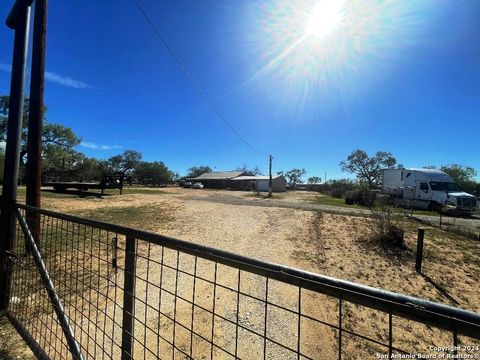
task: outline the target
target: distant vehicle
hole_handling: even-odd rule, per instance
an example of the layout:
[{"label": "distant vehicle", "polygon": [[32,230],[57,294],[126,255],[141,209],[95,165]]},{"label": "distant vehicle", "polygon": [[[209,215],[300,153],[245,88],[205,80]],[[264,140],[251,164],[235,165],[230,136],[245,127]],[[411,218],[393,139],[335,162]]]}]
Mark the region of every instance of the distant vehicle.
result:
[{"label": "distant vehicle", "polygon": [[183,185],[184,188],[191,188],[192,187],[192,183],[190,182],[185,182]]},{"label": "distant vehicle", "polygon": [[195,189],[203,189],[204,187],[204,185],[200,182],[195,182],[192,187]]},{"label": "distant vehicle", "polygon": [[444,211],[458,213],[462,215],[472,215],[477,209],[478,205],[476,197],[465,192],[460,191],[458,187],[450,176],[442,171],[434,169],[383,169],[382,190],[386,194],[398,205],[439,212]]}]

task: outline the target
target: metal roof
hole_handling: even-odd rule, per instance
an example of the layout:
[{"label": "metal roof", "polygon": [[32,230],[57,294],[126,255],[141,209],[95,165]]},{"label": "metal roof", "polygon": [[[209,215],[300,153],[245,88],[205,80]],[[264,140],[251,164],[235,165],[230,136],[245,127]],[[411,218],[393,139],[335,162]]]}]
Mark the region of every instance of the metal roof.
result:
[{"label": "metal roof", "polygon": [[[253,180],[269,180],[269,176],[262,176],[258,175],[260,176],[239,176],[231,180],[235,181],[239,180],[237,181],[246,180],[244,181]],[[276,176],[272,176],[272,180],[283,176],[281,175],[274,175]]]},{"label": "metal roof", "polygon": [[229,171],[225,172],[213,172],[201,174],[201,175],[195,178],[190,178],[190,180],[228,180],[240,176],[245,173],[244,172],[232,171]]}]

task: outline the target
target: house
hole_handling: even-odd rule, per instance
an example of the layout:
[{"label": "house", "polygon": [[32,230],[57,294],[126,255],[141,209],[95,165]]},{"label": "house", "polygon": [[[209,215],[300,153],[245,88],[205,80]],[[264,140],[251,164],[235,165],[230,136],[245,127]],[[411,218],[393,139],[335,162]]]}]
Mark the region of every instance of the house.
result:
[{"label": "house", "polygon": [[[269,192],[269,176],[239,176],[232,179],[231,180],[233,184],[233,188],[241,190],[252,190],[260,192]],[[287,182],[283,175],[272,176],[272,192],[282,192],[286,191]]]},{"label": "house", "polygon": [[200,176],[193,178],[187,178],[187,181],[196,182],[201,182],[205,188],[224,189],[232,188],[233,184],[232,183],[232,179],[245,174],[245,172],[233,171],[229,171],[225,172],[212,172],[201,174]]}]

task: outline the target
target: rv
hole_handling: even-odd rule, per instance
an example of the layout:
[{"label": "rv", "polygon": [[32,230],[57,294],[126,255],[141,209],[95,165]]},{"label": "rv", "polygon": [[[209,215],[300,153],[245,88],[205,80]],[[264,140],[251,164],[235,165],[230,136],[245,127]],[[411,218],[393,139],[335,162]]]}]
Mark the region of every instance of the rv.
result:
[{"label": "rv", "polygon": [[427,209],[431,211],[441,212],[441,211],[458,213],[464,215],[469,215],[474,213],[477,209],[477,201],[475,196],[461,191],[450,176],[444,172],[436,169],[383,169],[382,189],[384,193],[388,195],[393,200],[395,204],[411,208],[423,209]]}]

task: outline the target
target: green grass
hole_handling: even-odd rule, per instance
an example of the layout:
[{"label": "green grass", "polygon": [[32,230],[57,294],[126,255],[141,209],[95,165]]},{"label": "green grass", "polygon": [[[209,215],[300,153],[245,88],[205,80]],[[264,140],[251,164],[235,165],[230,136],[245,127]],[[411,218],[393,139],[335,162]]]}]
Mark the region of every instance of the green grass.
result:
[{"label": "green grass", "polygon": [[345,204],[345,200],[342,198],[337,198],[325,195],[321,195],[319,196],[315,196],[308,201],[313,204],[324,205],[336,206],[340,207],[351,208],[364,209],[368,209],[368,208],[357,204],[351,205],[349,205]]},{"label": "green grass", "polygon": [[[41,193],[42,198],[62,199],[77,198],[81,198],[102,197],[100,189],[92,189],[86,192],[81,192],[74,189],[70,189],[65,192],[57,192],[52,189],[54,188],[47,187],[43,187]],[[131,194],[135,194],[158,195],[165,194],[167,193],[159,188],[137,188],[125,187],[122,194],[126,195]],[[17,191],[17,195],[19,199],[25,199],[26,195],[26,190],[25,186],[20,186]],[[120,195],[119,189],[106,189],[103,196]]]},{"label": "green grass", "polygon": [[87,211],[84,210],[72,213],[78,216],[100,221],[136,228],[142,230],[151,230],[158,225],[172,220],[170,213],[171,208],[167,208],[160,206],[156,206],[149,204],[150,205],[114,207],[103,207],[95,209],[91,209]]},{"label": "green grass", "polygon": [[[346,204],[344,198],[337,198],[325,195],[318,195],[310,199],[309,202],[313,204],[335,206],[349,208],[363,209],[368,210],[369,208],[365,206],[357,205],[359,204],[350,205]],[[439,214],[435,212],[415,209],[412,214],[418,215],[439,216]],[[410,210],[407,211],[410,213]]]}]

